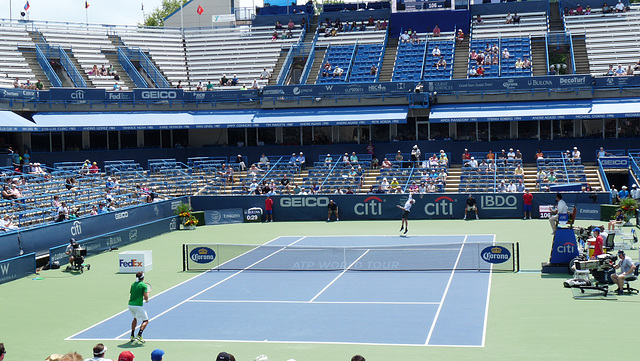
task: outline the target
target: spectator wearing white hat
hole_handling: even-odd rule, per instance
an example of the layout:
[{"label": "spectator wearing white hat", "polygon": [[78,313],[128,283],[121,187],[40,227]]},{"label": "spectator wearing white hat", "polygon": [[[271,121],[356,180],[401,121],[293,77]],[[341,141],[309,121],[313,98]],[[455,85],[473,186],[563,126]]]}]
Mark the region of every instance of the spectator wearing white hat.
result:
[{"label": "spectator wearing white hat", "polygon": [[636,184],[634,184],[632,185],[632,189],[630,192],[630,197],[637,201],[640,201],[640,190]]},{"label": "spectator wearing white hat", "polygon": [[623,185],[620,191],[619,192],[619,199],[622,200],[629,197],[629,191],[627,190],[627,186]]},{"label": "spectator wearing white hat", "polygon": [[420,159],[421,153],[421,152],[417,145],[414,145],[411,151],[411,155],[410,153],[412,163],[413,163],[414,168],[418,163]]},{"label": "spectator wearing white hat", "polygon": [[472,156],[469,161],[468,163],[471,168],[476,169],[478,167],[478,163],[476,159],[475,161],[475,157]]},{"label": "spectator wearing white hat", "polygon": [[302,170],[304,170],[306,166],[306,159],[303,153],[304,152],[300,152],[296,160],[297,164],[299,165]]},{"label": "spectator wearing white hat", "polygon": [[516,155],[513,149],[514,148],[510,148],[508,153],[507,154],[507,159],[511,161],[514,160]]},{"label": "spectator wearing white hat", "polygon": [[581,154],[577,147],[574,146],[572,151],[571,156],[573,162],[579,162],[581,157]]},{"label": "spectator wearing white hat", "polygon": [[99,343],[93,347],[93,358],[87,359],[84,361],[112,361],[112,360],[104,358],[107,348],[104,344],[100,343]]}]

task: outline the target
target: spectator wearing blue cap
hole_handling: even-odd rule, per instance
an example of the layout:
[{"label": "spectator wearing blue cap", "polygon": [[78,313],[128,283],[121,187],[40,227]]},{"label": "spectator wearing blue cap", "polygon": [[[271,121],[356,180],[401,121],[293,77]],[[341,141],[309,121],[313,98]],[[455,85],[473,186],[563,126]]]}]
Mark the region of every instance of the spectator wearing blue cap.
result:
[{"label": "spectator wearing blue cap", "polygon": [[592,244],[594,247],[592,258],[597,258],[598,255],[604,254],[603,247],[604,242],[602,237],[600,228],[597,227],[592,230],[593,237],[594,235],[595,240]]},{"label": "spectator wearing blue cap", "polygon": [[162,350],[160,349],[156,349],[152,351],[151,356],[151,360],[154,361],[162,361],[164,353],[166,353]]}]

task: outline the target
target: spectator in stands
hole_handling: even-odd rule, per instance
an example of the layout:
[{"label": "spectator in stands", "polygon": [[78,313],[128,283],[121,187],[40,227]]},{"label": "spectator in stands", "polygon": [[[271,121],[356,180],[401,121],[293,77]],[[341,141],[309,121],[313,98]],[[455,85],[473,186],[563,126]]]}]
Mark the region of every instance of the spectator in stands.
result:
[{"label": "spectator in stands", "polygon": [[287,25],[287,27],[289,30],[293,30],[295,27],[295,25],[292,19],[290,19]]},{"label": "spectator in stands", "polygon": [[510,181],[507,187],[507,192],[511,193],[515,193],[516,191],[516,185],[512,182],[514,181]]},{"label": "spectator in stands", "polygon": [[301,151],[296,159],[296,164],[301,168],[299,169],[304,170],[306,167],[306,159],[303,153]]},{"label": "spectator in stands", "polygon": [[602,7],[602,13],[605,14],[611,13],[614,10],[605,2]]},{"label": "spectator in stands", "polygon": [[476,159],[475,161],[475,157],[472,156],[469,160],[467,164],[474,170],[477,171],[478,165],[478,163]]},{"label": "spectator in stands", "polygon": [[336,67],[333,72],[333,78],[337,77],[340,78],[343,74],[344,70],[341,67],[337,66]]},{"label": "spectator in stands", "polygon": [[57,210],[57,217],[54,222],[61,222],[67,219],[69,212],[66,202],[62,201],[60,205]]},{"label": "spectator in stands", "polygon": [[516,168],[514,171],[515,174],[517,178],[519,178],[521,181],[524,180],[524,170],[521,165],[522,164],[517,164]]},{"label": "spectator in stands", "polygon": [[472,60],[476,60],[478,54],[474,48],[470,53],[469,56],[470,59]]},{"label": "spectator in stands", "polygon": [[612,204],[619,204],[620,200],[619,192],[617,190],[615,186],[615,185],[612,184],[610,187],[610,191],[612,202]]},{"label": "spectator in stands", "polygon": [[518,13],[514,13],[514,14],[512,22],[514,24],[518,24],[520,23],[520,19],[521,19],[519,15],[516,14]]},{"label": "spectator in stands", "polygon": [[219,85],[224,86],[228,85],[229,80],[228,79],[226,76],[226,74],[222,74],[224,75],[220,78],[219,83]]},{"label": "spectator in stands", "polygon": [[8,231],[19,230],[19,227],[13,223],[10,215],[6,213],[3,219],[3,223],[2,226],[4,231]]},{"label": "spectator in stands", "polygon": [[507,160],[512,161],[515,159],[515,153],[513,149],[514,148],[510,148],[508,153],[507,154]]},{"label": "spectator in stands", "polygon": [[302,29],[306,29],[307,23],[306,17],[302,17],[301,21],[300,22],[300,28]]},{"label": "spectator in stands", "polygon": [[271,41],[273,42],[277,41],[279,37],[278,32],[277,30],[274,30],[271,37]]},{"label": "spectator in stands", "polygon": [[351,165],[355,165],[357,164],[359,160],[357,156],[355,151],[354,151],[349,158],[349,161]]},{"label": "spectator in stands", "polygon": [[509,12],[506,17],[505,19],[505,23],[507,24],[511,24],[513,21],[514,15]]},{"label": "spectator in stands", "polygon": [[572,15],[572,11],[568,9],[570,8],[566,7],[565,7],[563,11],[564,16],[568,16]]},{"label": "spectator in stands", "polygon": [[436,45],[432,51],[432,56],[436,57],[440,57],[441,56],[441,52],[437,45]]},{"label": "spectator in stands", "polygon": [[99,75],[102,76],[107,76],[108,74],[104,64],[102,64],[101,68],[99,70]]},{"label": "spectator in stands", "polygon": [[247,167],[246,168],[246,163],[245,163],[243,158],[241,154],[238,154],[236,160],[236,165],[237,163],[239,167],[239,171],[245,171]]},{"label": "spectator in stands", "polygon": [[463,153],[462,156],[462,160],[463,164],[470,160],[471,159],[471,155],[468,150],[469,149],[465,148]]},{"label": "spectator in stands", "polygon": [[385,157],[381,165],[382,170],[383,169],[388,169],[392,168],[392,163],[386,158]]},{"label": "spectator in stands", "polygon": [[626,74],[626,72],[624,68],[623,69],[621,64],[618,64],[618,68],[615,71],[615,76],[625,76]]},{"label": "spectator in stands", "polygon": [[482,65],[484,63],[485,55],[485,54],[481,52],[482,53],[477,54],[475,60],[477,65]]},{"label": "spectator in stands", "polygon": [[484,77],[485,73],[485,71],[483,67],[484,66],[478,66],[478,69],[476,71],[476,75],[479,77]]},{"label": "spectator in stands", "polygon": [[119,83],[115,82],[113,86],[112,87],[112,91],[120,91],[121,89],[121,87]]},{"label": "spectator in stands", "polygon": [[255,90],[259,89],[258,81],[255,78],[252,83],[251,89],[255,89]]},{"label": "spectator in stands", "polygon": [[491,162],[495,160],[495,153],[493,153],[491,149],[488,152],[487,156],[486,154],[486,159],[490,161]]},{"label": "spectator in stands", "polygon": [[629,76],[630,76],[634,75],[634,71],[631,65],[629,65],[626,71],[626,75]]},{"label": "spectator in stands", "polygon": [[7,185],[4,185],[1,194],[3,199],[8,200],[13,200],[17,199],[17,198],[9,188]]},{"label": "spectator in stands", "polygon": [[266,69],[268,68],[263,68],[262,71],[262,73],[260,73],[260,79],[269,79],[271,77],[271,73]]},{"label": "spectator in stands", "polygon": [[489,166],[488,165],[485,159],[483,159],[481,163],[478,166],[478,172],[480,175],[484,175],[487,174]]},{"label": "spectator in stands", "polygon": [[530,69],[531,67],[531,61],[526,57],[528,56],[524,56],[524,58],[522,66],[523,69]]},{"label": "spectator in stands", "polygon": [[475,66],[472,66],[471,70],[470,68],[468,72],[468,77],[471,78],[479,76],[477,74],[477,72]]},{"label": "spectator in stands", "polygon": [[383,179],[381,183],[380,182],[380,187],[383,192],[384,193],[388,193],[390,185],[386,177],[383,177]]},{"label": "spectator in stands", "polygon": [[35,86],[37,90],[44,90],[44,84],[38,79],[36,79],[36,81]]},{"label": "spectator in stands", "polygon": [[370,71],[370,75],[372,76],[376,76],[376,75],[378,71],[378,69],[374,63],[371,67]]},{"label": "spectator in stands", "polygon": [[519,58],[518,58],[515,63],[515,68],[518,69],[522,69],[524,64],[522,60]]},{"label": "spectator in stands", "polygon": [[118,72],[114,70],[113,73],[112,72],[115,81],[120,81],[120,76],[116,73]]},{"label": "spectator in stands", "polygon": [[553,169],[552,168],[549,172],[549,173],[546,180],[549,183],[555,183],[557,180],[557,178]]},{"label": "spectator in stands", "polygon": [[258,163],[260,167],[268,167],[270,163],[269,159],[268,158],[265,154],[266,153],[262,153]]},{"label": "spectator in stands", "polygon": [[230,82],[232,86],[236,86],[238,83],[238,79],[236,74],[234,74],[234,75]]},{"label": "spectator in stands", "polygon": [[493,55],[491,64],[494,65],[498,65],[499,63],[499,55],[495,54],[497,55]]},{"label": "spectator in stands", "polygon": [[420,39],[417,33],[418,32],[413,32],[413,34],[411,36],[411,40],[412,44],[417,45],[421,44],[420,43]]},{"label": "spectator in stands", "polygon": [[474,20],[474,25],[482,25],[484,22],[480,14],[477,14],[476,18]]},{"label": "spectator in stands", "polygon": [[283,28],[282,24],[278,21],[276,21],[274,28],[274,30],[279,30],[283,29]]},{"label": "spectator in stands", "polygon": [[400,36],[400,42],[403,43],[408,43],[410,40],[410,36],[409,36],[407,31],[404,31]]},{"label": "spectator in stands", "polygon": [[436,24],[433,30],[432,35],[434,37],[440,37],[441,30],[440,29],[438,25]]},{"label": "spectator in stands", "polygon": [[435,63],[437,71],[438,69],[439,71],[442,66],[443,71],[444,69],[445,71],[447,65],[446,61],[443,56],[440,56],[440,59]]},{"label": "spectator in stands", "polygon": [[618,0],[618,2],[614,8],[615,12],[618,13],[622,13],[626,11],[627,9],[624,4],[623,4],[621,0]]},{"label": "spectator in stands", "polygon": [[603,147],[600,147],[599,151],[597,153],[597,158],[608,156],[612,155],[611,154],[611,153],[605,151]]},{"label": "spectator in stands", "polygon": [[621,188],[620,192],[619,190],[619,199],[622,200],[628,198],[630,195],[629,190],[628,192],[627,187],[628,186],[624,185]]},{"label": "spectator in stands", "polygon": [[448,166],[448,157],[444,150],[440,150],[439,159],[439,165],[444,166]]},{"label": "spectator in stands", "polygon": [[589,4],[588,4],[584,11],[584,15],[589,15],[591,14],[591,10],[592,10]]},{"label": "spectator in stands", "polygon": [[502,59],[509,59],[510,55],[510,54],[507,48],[503,49],[502,55]]},{"label": "spectator in stands", "polygon": [[499,153],[497,160],[498,158],[498,163],[500,163],[504,164],[506,161],[508,157],[507,154],[503,148],[500,154]]},{"label": "spectator in stands", "polygon": [[234,170],[232,166],[228,166],[226,170],[225,175],[226,179],[232,184],[234,183]]},{"label": "spectator in stands", "polygon": [[90,168],[89,169],[89,173],[94,175],[99,173],[99,169],[96,162],[93,162]]},{"label": "spectator in stands", "polygon": [[613,64],[610,64],[608,69],[604,75],[605,76],[615,76],[616,74],[614,67],[613,69]]},{"label": "spectator in stands", "polygon": [[498,186],[497,188],[497,192],[500,193],[504,193],[508,192],[508,188],[503,179]]},{"label": "spectator in stands", "polygon": [[464,33],[462,29],[459,29],[456,35],[456,40],[458,44],[461,44],[464,40]]},{"label": "spectator in stands", "polygon": [[[483,65],[486,67],[490,67],[492,64],[492,57],[490,53],[486,53],[484,56],[484,60]],[[496,59],[497,61],[497,56]]]},{"label": "spectator in stands", "polygon": [[13,83],[14,88],[21,88],[21,86],[19,82],[19,78],[17,77],[16,77]]},{"label": "spectator in stands", "polygon": [[296,153],[292,153],[292,156],[290,158],[288,163],[291,165],[296,165],[297,158]]}]

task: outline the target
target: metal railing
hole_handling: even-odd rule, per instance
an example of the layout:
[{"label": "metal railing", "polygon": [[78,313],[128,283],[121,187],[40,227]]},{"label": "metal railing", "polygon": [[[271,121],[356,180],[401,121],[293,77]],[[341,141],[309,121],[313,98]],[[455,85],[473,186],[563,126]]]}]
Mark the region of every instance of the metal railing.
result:
[{"label": "metal railing", "polygon": [[138,88],[147,88],[149,87],[145,79],[143,79],[141,75],[135,67],[131,62],[125,53],[122,47],[118,47],[117,50],[118,60],[120,64],[127,73],[134,83]]},{"label": "metal railing", "polygon": [[311,50],[309,54],[308,58],[300,78],[299,81],[300,84],[305,84],[307,80],[314,62],[315,57],[316,45],[318,37],[318,31],[316,30],[311,46]]},{"label": "metal railing", "polygon": [[66,53],[64,49],[60,45],[56,45],[52,48],[56,48],[60,58],[60,62],[65,69],[67,73],[70,77],[76,87],[81,88],[86,88],[87,85],[84,79],[80,73]]},{"label": "metal railing", "polygon": [[141,49],[137,47],[134,48],[122,47],[125,55],[131,60],[138,61],[140,65],[145,71],[151,80],[155,83],[156,87],[161,88],[170,88],[171,86],[166,79],[153,63]]},{"label": "metal railing", "polygon": [[576,74],[576,66],[574,54],[573,39],[572,35],[569,31],[568,35],[570,47],[571,60],[572,68],[572,74]]},{"label": "metal railing", "polygon": [[48,79],[53,87],[62,87],[62,83],[58,76],[53,69],[50,64],[47,58],[41,48],[39,44],[35,44],[36,52],[36,57],[37,61],[43,70]]},{"label": "metal railing", "polygon": [[291,46],[288,52],[284,62],[281,68],[276,81],[276,85],[280,86],[283,85],[284,81],[285,81],[290,69],[291,65],[293,62],[293,52],[294,46]]}]

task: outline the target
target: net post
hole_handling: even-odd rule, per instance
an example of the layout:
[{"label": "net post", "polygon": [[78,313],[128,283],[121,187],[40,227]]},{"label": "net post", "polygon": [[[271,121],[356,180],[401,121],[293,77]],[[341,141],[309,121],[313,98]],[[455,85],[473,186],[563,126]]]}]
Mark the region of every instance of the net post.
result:
[{"label": "net post", "polygon": [[516,273],[519,272],[520,268],[520,264],[519,260],[520,256],[519,249],[519,242],[516,242],[515,245],[516,252],[515,252],[517,256],[515,258],[514,256],[514,261],[516,264],[514,268]]},{"label": "net post", "polygon": [[185,272],[187,267],[186,256],[186,244],[183,244],[182,247],[182,252],[183,272]]}]

